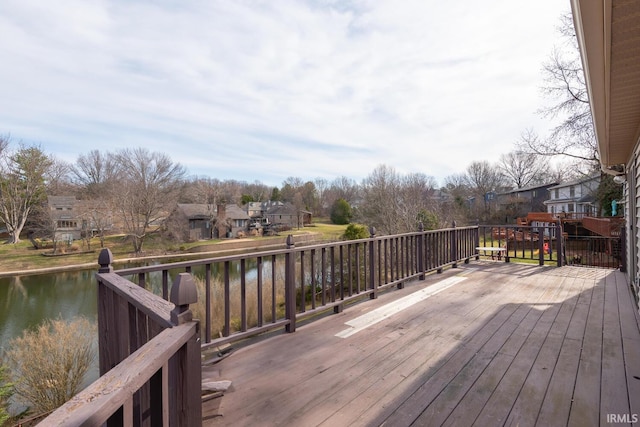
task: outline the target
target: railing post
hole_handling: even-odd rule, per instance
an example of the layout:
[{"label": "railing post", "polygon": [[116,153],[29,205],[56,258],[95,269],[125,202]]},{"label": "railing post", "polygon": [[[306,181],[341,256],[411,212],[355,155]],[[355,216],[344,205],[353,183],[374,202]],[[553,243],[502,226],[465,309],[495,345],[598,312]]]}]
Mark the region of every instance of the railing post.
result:
[{"label": "railing post", "polygon": [[618,239],[620,261],[620,272],[627,272],[627,260],[626,237],[626,225],[623,225],[620,230],[620,236],[616,238]]},{"label": "railing post", "polygon": [[376,242],[375,238],[376,234],[376,228],[370,225],[369,230],[370,235],[369,248],[369,288],[372,292],[370,294],[370,299],[377,299],[377,291],[376,270],[377,272],[376,263]]},{"label": "railing post", "polygon": [[538,240],[539,262],[539,266],[543,266],[544,264],[544,258],[545,254],[544,247],[544,230],[542,227],[538,227]]},{"label": "railing post", "polygon": [[292,235],[288,235],[286,242],[287,253],[285,255],[285,316],[289,323],[286,327],[286,331],[290,333],[295,332],[296,328],[296,300],[295,277],[295,251],[294,253],[295,244]]},{"label": "railing post", "polygon": [[457,225],[455,219],[452,223],[451,242],[451,261],[453,261],[452,268],[457,268],[458,252],[457,232],[456,227]]},{"label": "railing post", "polygon": [[425,271],[424,264],[425,266],[424,257],[424,224],[421,222],[419,222],[418,229],[419,234],[417,240],[417,254],[418,260],[417,264],[418,270],[420,274],[418,278],[420,280],[424,280],[425,276],[424,271]]},{"label": "railing post", "polygon": [[[201,425],[202,419],[201,386],[202,379],[201,370],[201,359],[200,334],[199,327],[196,327],[196,334],[170,359],[170,380],[168,393],[170,405],[171,425],[181,426],[185,425]],[[179,273],[174,282],[170,294],[170,300],[175,306],[171,313],[171,320],[176,326],[193,321],[193,315],[188,305],[196,303],[198,298],[196,284],[190,273]]]},{"label": "railing post", "polygon": [[563,231],[562,226],[559,220],[556,224],[556,246],[557,266],[562,268],[563,264],[563,256],[564,252],[563,247]]},{"label": "railing post", "polygon": [[476,221],[476,229],[475,240],[474,245],[475,243],[474,249],[474,250],[476,254],[476,260],[477,262],[480,258],[479,251],[478,252],[475,248],[480,247],[480,226],[479,221]]},{"label": "railing post", "polygon": [[[117,341],[110,340],[110,334],[114,334],[116,326],[113,320],[113,308],[109,302],[109,292],[106,287],[98,280],[98,294],[97,309],[98,337],[99,345],[98,349],[99,357],[99,371],[100,375],[104,375],[114,366],[118,363],[116,349],[112,346],[117,346]],[[113,269],[112,265],[113,259],[113,255],[109,248],[103,248],[98,257],[99,268],[97,273],[112,273]]]}]

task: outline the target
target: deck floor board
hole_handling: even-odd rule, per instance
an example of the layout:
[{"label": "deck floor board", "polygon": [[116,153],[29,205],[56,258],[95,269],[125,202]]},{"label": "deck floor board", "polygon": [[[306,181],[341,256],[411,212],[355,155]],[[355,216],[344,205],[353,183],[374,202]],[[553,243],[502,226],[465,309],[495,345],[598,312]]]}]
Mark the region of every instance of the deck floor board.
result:
[{"label": "deck floor board", "polygon": [[[205,426],[318,425],[332,426],[485,425],[606,425],[606,413],[634,415],[640,404],[640,339],[638,316],[622,273],[611,270],[547,267],[479,261],[429,276],[423,281],[410,283],[403,289],[383,293],[375,300],[367,301],[298,328],[295,334],[283,334],[244,346],[213,367],[220,378],[234,382],[219,404],[222,416],[203,421]],[[399,298],[454,276],[464,277],[463,281],[344,339],[335,335],[349,327],[345,323]]]}]

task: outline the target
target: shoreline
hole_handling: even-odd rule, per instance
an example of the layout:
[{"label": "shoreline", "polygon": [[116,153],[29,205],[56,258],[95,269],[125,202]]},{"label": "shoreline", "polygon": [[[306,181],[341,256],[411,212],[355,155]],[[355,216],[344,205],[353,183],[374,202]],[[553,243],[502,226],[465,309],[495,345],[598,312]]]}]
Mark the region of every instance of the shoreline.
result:
[{"label": "shoreline", "polygon": [[[200,248],[218,246],[221,247],[214,250],[208,250],[200,252],[188,252],[182,253],[154,255],[114,259],[113,265],[156,260],[182,258],[192,258],[199,259],[217,255],[222,253],[227,254],[252,250],[268,250],[282,247],[285,243],[287,237],[276,236],[272,239],[256,240],[229,240],[202,246]],[[95,262],[23,270],[5,271],[0,271],[0,278],[11,277],[17,277],[35,275],[66,272],[83,270],[98,269],[99,265],[97,261],[97,252]],[[309,233],[305,234],[294,235],[294,239],[295,243],[307,243],[316,239],[318,233]]]}]

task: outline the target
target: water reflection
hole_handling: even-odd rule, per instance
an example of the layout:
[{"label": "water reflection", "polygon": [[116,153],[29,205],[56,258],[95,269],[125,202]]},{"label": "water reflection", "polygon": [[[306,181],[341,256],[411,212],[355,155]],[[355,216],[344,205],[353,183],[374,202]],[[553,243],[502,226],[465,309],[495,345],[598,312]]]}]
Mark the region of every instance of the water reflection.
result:
[{"label": "water reflection", "polygon": [[[5,347],[10,339],[21,334],[26,329],[34,328],[46,319],[62,318],[66,320],[82,315],[95,322],[97,315],[97,287],[95,279],[95,270],[80,270],[82,271],[63,272],[39,275],[20,276],[0,278],[0,347]],[[162,295],[162,272],[150,273],[147,279],[147,288],[157,295]],[[224,272],[224,264],[213,264],[210,269],[214,283],[222,284]],[[241,267],[239,262],[232,262],[230,266],[230,279],[232,286],[240,281]],[[247,259],[245,267],[247,281],[253,280],[257,275],[255,259]],[[195,277],[205,278],[205,266],[194,266],[192,272]],[[169,285],[179,273],[184,272],[184,269],[169,270]],[[270,260],[265,260],[264,265],[266,275],[270,265]],[[136,277],[126,277],[130,280],[137,281]]]},{"label": "water reflection", "polygon": [[94,270],[78,271],[43,275],[23,276],[0,278],[0,347],[5,347],[10,339],[21,334],[26,329],[31,329],[40,324],[43,320],[61,318],[66,320],[81,315],[95,322],[97,301]]}]

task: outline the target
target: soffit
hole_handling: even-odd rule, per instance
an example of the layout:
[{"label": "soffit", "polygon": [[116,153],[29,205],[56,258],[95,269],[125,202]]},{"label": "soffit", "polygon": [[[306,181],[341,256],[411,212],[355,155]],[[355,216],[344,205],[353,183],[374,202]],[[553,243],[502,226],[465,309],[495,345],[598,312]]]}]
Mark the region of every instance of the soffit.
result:
[{"label": "soffit", "polygon": [[604,167],[624,163],[630,159],[632,151],[640,135],[640,1],[634,0],[573,0],[572,4],[575,26],[582,57],[601,160]]}]

